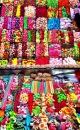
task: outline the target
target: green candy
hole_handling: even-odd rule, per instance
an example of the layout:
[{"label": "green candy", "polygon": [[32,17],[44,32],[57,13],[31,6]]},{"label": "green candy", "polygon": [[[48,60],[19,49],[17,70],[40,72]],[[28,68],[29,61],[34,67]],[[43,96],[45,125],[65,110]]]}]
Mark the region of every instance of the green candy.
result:
[{"label": "green candy", "polygon": [[24,29],[27,29],[28,27],[28,21],[26,16],[24,16]]},{"label": "green candy", "polygon": [[69,15],[67,13],[66,9],[63,5],[62,9],[62,13],[63,17],[67,17],[68,19]]},{"label": "green candy", "polygon": [[53,103],[52,99],[51,101],[50,99],[49,104],[52,105]]},{"label": "green candy", "polygon": [[0,117],[0,121],[1,123],[4,118],[4,115],[3,117]]},{"label": "green candy", "polygon": [[23,84],[23,88],[30,88],[30,84]]},{"label": "green candy", "polygon": [[40,98],[40,94],[35,94],[34,97],[35,100],[39,100]]},{"label": "green candy", "polygon": [[58,8],[58,0],[47,0],[47,6],[50,7]]},{"label": "green candy", "polygon": [[77,58],[79,58],[79,49],[77,44],[74,44],[74,49],[76,57]]},{"label": "green candy", "polygon": [[36,106],[34,110],[33,108],[33,114],[35,115],[39,115],[40,113],[40,107],[38,106]]},{"label": "green candy", "polygon": [[36,43],[40,43],[40,34],[37,30],[36,33]]},{"label": "green candy", "polygon": [[32,35],[30,30],[28,30],[28,42],[31,42],[31,35]]}]

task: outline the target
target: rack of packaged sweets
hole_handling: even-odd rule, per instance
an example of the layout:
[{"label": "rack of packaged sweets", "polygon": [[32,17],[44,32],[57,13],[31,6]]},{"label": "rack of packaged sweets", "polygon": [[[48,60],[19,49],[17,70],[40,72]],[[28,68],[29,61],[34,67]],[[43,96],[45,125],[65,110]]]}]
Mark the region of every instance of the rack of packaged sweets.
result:
[{"label": "rack of packaged sweets", "polygon": [[0,0],[0,67],[3,68],[10,68],[14,67],[19,68],[24,68],[28,67],[33,68],[38,67],[36,68],[43,67],[41,68],[48,67],[72,67],[79,68],[80,66],[80,8],[80,4],[79,0],[63,0],[65,1],[59,0],[29,0],[31,1],[23,0]]},{"label": "rack of packaged sweets", "polygon": [[[0,130],[48,130],[79,130],[80,128],[80,85],[79,81],[77,82],[71,82],[73,83],[68,82],[64,83],[65,82],[56,82],[50,72],[44,70],[42,71],[34,71],[34,69],[32,73],[30,69],[30,73],[27,72],[24,74],[1,75],[0,78]],[[80,75],[79,78],[80,80]]]}]

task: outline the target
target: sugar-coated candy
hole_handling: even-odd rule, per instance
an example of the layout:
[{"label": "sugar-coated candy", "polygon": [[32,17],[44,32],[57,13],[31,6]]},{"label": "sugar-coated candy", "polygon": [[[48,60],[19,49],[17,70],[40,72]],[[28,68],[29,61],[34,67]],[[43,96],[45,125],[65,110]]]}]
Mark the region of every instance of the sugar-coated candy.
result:
[{"label": "sugar-coated candy", "polygon": [[69,27],[72,28],[73,24],[72,26],[71,21],[69,18],[61,18],[60,21],[60,28],[63,29],[68,29]]},{"label": "sugar-coated candy", "polygon": [[50,58],[49,62],[50,66],[62,66],[62,58]]},{"label": "sugar-coated candy", "polygon": [[39,29],[43,29],[43,30],[47,29],[47,18],[42,17],[38,17],[36,20],[36,29],[38,30]]},{"label": "sugar-coated candy", "polygon": [[76,42],[80,42],[80,32],[74,32],[76,31],[73,32],[74,38],[75,43]]},{"label": "sugar-coated candy", "polygon": [[33,6],[27,6],[23,9],[25,9],[25,11],[24,15],[28,17],[31,17],[35,18],[36,12],[35,10],[37,9]]},{"label": "sugar-coated candy", "polygon": [[75,66],[77,64],[75,60],[71,57],[66,57],[68,58],[64,58],[63,63],[63,65],[71,65]]},{"label": "sugar-coated candy", "polygon": [[79,4],[79,0],[69,0],[70,6],[71,7],[73,8]]}]

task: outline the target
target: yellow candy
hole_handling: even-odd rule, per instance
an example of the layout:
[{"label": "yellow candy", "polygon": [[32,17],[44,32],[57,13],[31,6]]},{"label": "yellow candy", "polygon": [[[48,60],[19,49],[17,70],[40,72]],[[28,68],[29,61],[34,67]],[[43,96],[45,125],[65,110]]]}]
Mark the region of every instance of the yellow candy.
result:
[{"label": "yellow candy", "polygon": [[13,66],[14,65],[17,65],[18,60],[16,59],[18,58],[14,58],[12,61]]},{"label": "yellow candy", "polygon": [[21,6],[20,3],[17,7],[16,17],[20,17],[20,10]]},{"label": "yellow candy", "polygon": [[77,97],[75,93],[71,93],[70,95],[72,100],[74,101],[77,100]]}]

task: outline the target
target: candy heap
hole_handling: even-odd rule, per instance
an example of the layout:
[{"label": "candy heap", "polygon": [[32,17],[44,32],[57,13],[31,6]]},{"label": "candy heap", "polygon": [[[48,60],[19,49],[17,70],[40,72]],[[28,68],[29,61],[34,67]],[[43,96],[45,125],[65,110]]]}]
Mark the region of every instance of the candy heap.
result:
[{"label": "candy heap", "polygon": [[80,32],[79,34],[80,28],[80,17],[79,0],[71,1],[73,0],[29,0],[31,1],[23,0],[1,0],[0,3],[0,55],[0,66],[2,67],[4,66],[11,67],[15,66],[20,67],[34,67],[38,66],[39,67],[41,65],[46,67],[47,66],[66,66],[64,61],[67,57],[68,58],[72,59],[73,63],[69,65],[67,61],[67,66],[75,66],[79,65],[80,53]]},{"label": "candy heap", "polygon": [[[43,73],[39,72],[38,74],[32,72],[30,76],[20,76],[18,79],[18,76],[13,75],[13,77],[11,77],[11,80],[8,91],[4,92],[6,93],[6,102],[4,96],[3,101],[4,102],[0,110],[0,126],[1,130],[23,130],[27,129],[32,130],[46,130],[44,129],[51,130],[62,130],[71,129],[69,130],[78,129],[76,130],[80,129],[79,125],[80,123],[80,84],[78,83],[55,83],[52,78],[50,73]],[[6,77],[2,78],[5,79],[5,78]],[[18,92],[17,90],[18,87]]]}]

